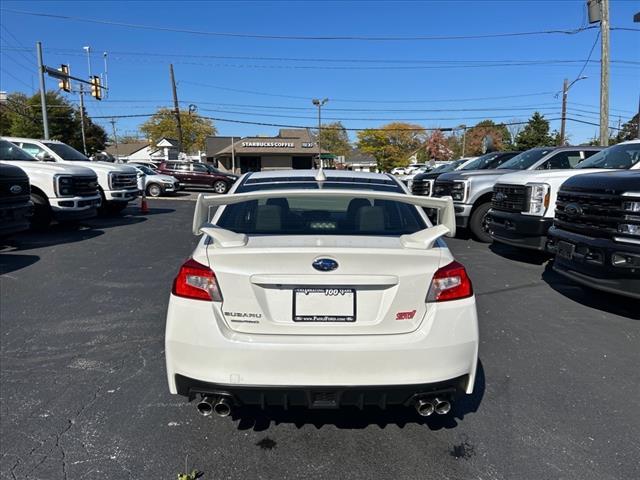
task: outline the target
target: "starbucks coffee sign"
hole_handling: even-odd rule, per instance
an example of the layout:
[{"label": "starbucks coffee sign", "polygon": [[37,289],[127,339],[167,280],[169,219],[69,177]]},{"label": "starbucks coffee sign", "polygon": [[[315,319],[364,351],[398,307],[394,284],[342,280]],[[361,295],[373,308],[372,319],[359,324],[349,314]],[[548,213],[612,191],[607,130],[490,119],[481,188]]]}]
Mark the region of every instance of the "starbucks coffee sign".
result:
[{"label": "starbucks coffee sign", "polygon": [[294,143],[290,142],[266,141],[267,142],[259,141],[253,141],[249,142],[242,142],[242,147],[255,148],[295,148]]}]

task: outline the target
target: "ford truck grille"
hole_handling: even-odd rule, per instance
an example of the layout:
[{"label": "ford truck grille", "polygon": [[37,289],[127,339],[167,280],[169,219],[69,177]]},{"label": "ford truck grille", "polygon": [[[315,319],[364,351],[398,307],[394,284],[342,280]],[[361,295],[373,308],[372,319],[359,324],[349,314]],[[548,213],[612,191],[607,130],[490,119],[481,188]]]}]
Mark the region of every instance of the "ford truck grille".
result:
[{"label": "ford truck grille", "polygon": [[119,173],[113,173],[111,179],[111,186],[112,190],[118,190],[137,189],[137,174]]},{"label": "ford truck grille", "polygon": [[453,188],[453,181],[436,181],[434,185],[434,189],[433,194],[434,197],[451,196]]},{"label": "ford truck grille", "polygon": [[492,208],[498,210],[512,212],[521,212],[526,210],[527,194],[527,190],[525,186],[521,185],[495,184],[492,196]]},{"label": "ford truck grille", "polygon": [[28,201],[30,197],[30,185],[28,179],[24,178],[8,178],[4,177],[0,179],[0,202],[5,203],[15,203]]},{"label": "ford truck grille", "polygon": [[416,195],[431,196],[431,190],[432,180],[414,180],[412,184],[412,194]]},{"label": "ford truck grille", "polygon": [[75,195],[81,197],[87,197],[94,196],[98,194],[98,182],[96,176],[73,176],[73,187]]},{"label": "ford truck grille", "polygon": [[626,214],[622,209],[622,202],[624,197],[615,194],[595,191],[575,191],[560,189],[556,205],[554,225],[559,228],[592,237],[601,237],[610,238],[617,234],[618,223],[637,223],[632,220],[625,220]]}]

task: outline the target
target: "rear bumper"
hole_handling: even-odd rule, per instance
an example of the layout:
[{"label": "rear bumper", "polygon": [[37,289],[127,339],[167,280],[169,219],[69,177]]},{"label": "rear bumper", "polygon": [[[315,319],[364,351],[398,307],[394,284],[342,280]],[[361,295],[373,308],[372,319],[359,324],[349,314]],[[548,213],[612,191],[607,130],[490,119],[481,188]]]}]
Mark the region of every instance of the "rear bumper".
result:
[{"label": "rear bumper", "polygon": [[387,335],[261,335],[240,333],[229,329],[211,302],[188,300],[171,295],[168,312],[165,341],[167,375],[171,393],[189,393],[183,386],[179,387],[176,379],[182,377],[190,379],[188,384],[210,384],[243,389],[247,388],[268,391],[281,388],[298,391],[314,388],[332,391],[346,389],[410,390],[415,392],[427,385],[455,382],[463,376],[466,380],[461,390],[471,394],[475,378],[478,348],[478,328],[474,298],[441,303],[434,307],[438,310],[431,320],[425,319],[418,329],[411,333]]},{"label": "rear bumper", "polygon": [[514,212],[507,212],[491,209],[488,216],[488,220],[491,236],[495,241],[517,247],[545,251],[547,239],[547,233],[553,222],[552,218],[529,216]]},{"label": "rear bumper", "polygon": [[322,408],[335,408],[347,406],[353,406],[361,409],[367,406],[376,406],[383,409],[392,405],[410,405],[419,397],[429,397],[437,395],[454,397],[464,393],[469,380],[467,375],[442,382],[427,384],[381,386],[334,386],[310,387],[304,386],[294,387],[272,386],[241,386],[229,384],[218,384],[203,382],[180,375],[176,375],[175,382],[178,394],[191,399],[198,395],[224,396],[232,399],[235,404],[257,406],[264,408],[274,406],[286,408],[291,407]]},{"label": "rear bumper", "polygon": [[[552,253],[556,253],[558,242],[562,241],[574,245],[575,249],[571,259],[564,258],[556,255],[553,266],[554,271],[580,284],[596,289],[626,296],[633,298],[640,299],[640,247],[622,244],[605,238],[592,238],[551,227],[549,231],[549,240],[547,244],[547,250]],[[631,258],[639,266],[630,268],[613,265],[612,260],[615,254]]]},{"label": "rear bumper", "polygon": [[33,213],[33,203],[29,201],[25,203],[21,203],[4,205],[0,205],[0,236],[5,236],[25,230],[29,228],[29,218]]}]

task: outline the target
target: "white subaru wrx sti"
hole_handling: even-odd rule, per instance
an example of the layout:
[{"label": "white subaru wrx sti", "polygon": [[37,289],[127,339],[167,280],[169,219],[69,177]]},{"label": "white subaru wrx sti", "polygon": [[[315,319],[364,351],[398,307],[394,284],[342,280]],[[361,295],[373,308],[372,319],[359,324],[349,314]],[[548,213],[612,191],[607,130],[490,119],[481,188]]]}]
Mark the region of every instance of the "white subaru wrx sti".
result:
[{"label": "white subaru wrx sti", "polygon": [[[199,196],[194,215],[194,234],[204,233],[191,258],[183,264],[173,284],[166,323],[166,363],[170,392],[195,399],[201,414],[227,416],[239,405],[324,408],[400,405],[414,406],[421,415],[448,413],[456,396],[473,391],[478,351],[478,331],[475,298],[465,268],[454,260],[441,237],[455,235],[455,216],[451,199],[408,195],[405,187],[390,174],[293,170],[245,174],[228,195]],[[433,227],[422,208],[438,209],[440,222]]]}]

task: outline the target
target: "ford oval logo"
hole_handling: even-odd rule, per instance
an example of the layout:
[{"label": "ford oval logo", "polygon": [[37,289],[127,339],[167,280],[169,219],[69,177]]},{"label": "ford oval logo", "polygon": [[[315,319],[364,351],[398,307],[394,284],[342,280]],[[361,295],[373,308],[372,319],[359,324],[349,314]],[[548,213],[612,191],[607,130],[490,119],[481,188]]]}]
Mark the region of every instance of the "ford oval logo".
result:
[{"label": "ford oval logo", "polygon": [[12,185],[9,190],[13,194],[20,194],[23,190],[23,188],[19,185]]},{"label": "ford oval logo", "polygon": [[320,258],[315,260],[312,264],[313,268],[319,271],[332,271],[338,268],[338,263],[334,260],[327,258]]},{"label": "ford oval logo", "polygon": [[507,199],[507,195],[502,192],[498,192],[495,196],[495,200],[499,202],[505,201]]},{"label": "ford oval logo", "polygon": [[575,216],[582,215],[583,211],[582,207],[578,204],[574,203],[570,203],[566,205],[564,209],[564,213],[569,216]]}]

